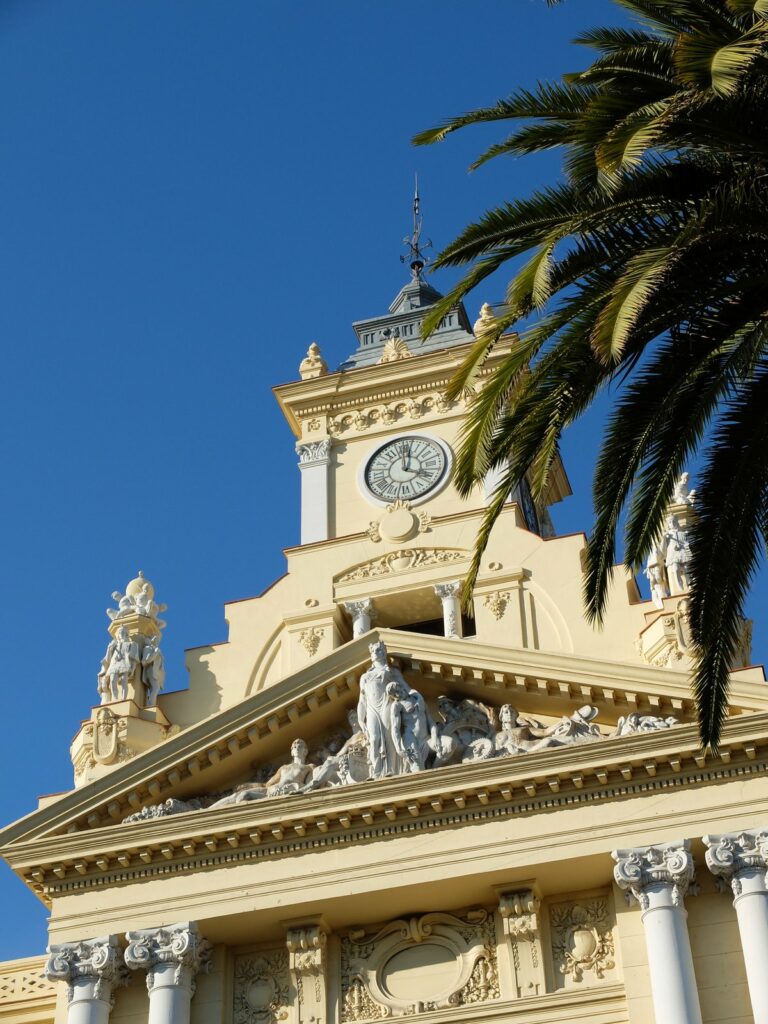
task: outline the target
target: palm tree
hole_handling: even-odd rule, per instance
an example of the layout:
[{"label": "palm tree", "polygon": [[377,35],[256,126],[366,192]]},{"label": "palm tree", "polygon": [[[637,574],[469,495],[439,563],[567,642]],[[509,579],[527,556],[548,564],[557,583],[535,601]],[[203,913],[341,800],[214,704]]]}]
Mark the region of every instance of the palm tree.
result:
[{"label": "palm tree", "polygon": [[428,332],[457,301],[498,268],[522,256],[491,329],[482,332],[450,387],[452,397],[472,388],[479,369],[504,332],[522,321],[519,339],[471,403],[455,472],[457,485],[466,496],[491,467],[507,467],[479,532],[465,599],[469,601],[483,550],[509,490],[527,476],[537,497],[544,495],[560,435],[610,383],[617,394],[603,438],[594,476],[595,525],[589,540],[584,599],[589,619],[601,623],[615,557],[617,525],[626,506],[625,561],[636,572],[655,545],[676,479],[693,453],[703,460],[692,541],[691,598],[695,690],[702,743],[716,747],[727,708],[729,670],[742,627],[743,602],[766,541],[768,493],[768,0],[614,0],[632,13],[636,28],[595,28],[575,40],[597,52],[589,68],[450,120],[415,137],[416,144],[431,144],[470,124],[513,121],[511,133],[476,159],[474,168],[493,158],[560,148],[564,151],[565,179],[492,210],[470,225],[439,255],[435,266],[469,266],[461,281],[430,314]]}]

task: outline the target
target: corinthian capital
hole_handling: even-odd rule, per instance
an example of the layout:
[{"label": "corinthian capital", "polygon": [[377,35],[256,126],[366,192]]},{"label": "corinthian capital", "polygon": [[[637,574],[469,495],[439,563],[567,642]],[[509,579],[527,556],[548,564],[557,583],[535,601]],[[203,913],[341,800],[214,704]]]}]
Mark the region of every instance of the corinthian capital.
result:
[{"label": "corinthian capital", "polygon": [[296,452],[299,457],[299,466],[314,464],[320,464],[327,463],[330,457],[331,443],[330,438],[317,441],[296,443]]},{"label": "corinthian capital", "polygon": [[45,973],[49,980],[63,980],[69,985],[69,1001],[74,997],[75,986],[78,981],[93,983],[92,998],[112,1002],[112,989],[126,983],[129,977],[122,960],[121,952],[117,935],[102,937],[49,946]]},{"label": "corinthian capital", "polygon": [[682,906],[685,895],[694,877],[694,864],[690,853],[688,839],[657,846],[612,851],[612,856],[615,861],[614,876],[617,884],[639,903],[643,911],[664,905]]},{"label": "corinthian capital", "polygon": [[164,967],[173,967],[171,985],[194,988],[194,979],[199,971],[209,969],[210,943],[199,935],[196,923],[186,922],[154,929],[147,929],[128,932],[126,936],[128,943],[125,953],[125,962],[130,969],[147,969],[147,987],[151,991],[155,983],[158,969]]},{"label": "corinthian capital", "polygon": [[450,582],[435,584],[434,589],[435,594],[444,602],[446,599],[460,596],[461,584],[460,580]]},{"label": "corinthian capital", "polygon": [[766,891],[766,873],[768,869],[768,829],[752,829],[736,833],[720,835],[708,835],[703,837],[703,842],[707,848],[705,857],[708,868],[714,875],[730,885],[735,896],[741,895],[746,881],[750,882],[748,887],[750,891]]}]

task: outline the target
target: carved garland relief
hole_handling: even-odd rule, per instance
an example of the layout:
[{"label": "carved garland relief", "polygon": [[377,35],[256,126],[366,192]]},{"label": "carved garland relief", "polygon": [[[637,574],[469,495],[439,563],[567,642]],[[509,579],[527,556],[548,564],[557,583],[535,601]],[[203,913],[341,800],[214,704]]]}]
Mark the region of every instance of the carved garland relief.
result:
[{"label": "carved garland relief", "polygon": [[351,568],[336,578],[335,583],[345,583],[373,579],[417,568],[427,568],[449,564],[467,559],[470,553],[463,550],[427,548],[416,548],[390,552],[378,558]]}]

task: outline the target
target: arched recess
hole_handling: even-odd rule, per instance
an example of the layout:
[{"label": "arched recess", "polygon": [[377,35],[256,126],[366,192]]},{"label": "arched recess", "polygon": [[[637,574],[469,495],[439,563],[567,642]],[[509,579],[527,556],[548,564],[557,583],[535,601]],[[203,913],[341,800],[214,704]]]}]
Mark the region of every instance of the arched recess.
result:
[{"label": "arched recess", "polygon": [[525,609],[528,640],[527,646],[532,649],[558,651],[573,653],[574,647],[571,633],[566,620],[558,606],[547,592],[532,579],[528,579],[525,584],[526,598]]},{"label": "arched recess", "polygon": [[254,665],[248,680],[244,696],[248,696],[263,689],[272,668],[282,652],[282,641],[284,629],[284,624],[280,623],[269,637]]}]

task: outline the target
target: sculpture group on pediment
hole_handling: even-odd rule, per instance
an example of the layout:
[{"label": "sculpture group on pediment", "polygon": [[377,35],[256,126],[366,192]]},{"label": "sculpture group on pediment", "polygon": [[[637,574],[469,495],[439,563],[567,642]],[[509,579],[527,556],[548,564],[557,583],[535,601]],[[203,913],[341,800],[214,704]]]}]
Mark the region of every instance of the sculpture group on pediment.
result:
[{"label": "sculpture group on pediment", "polygon": [[512,757],[586,743],[667,729],[678,724],[677,719],[633,712],[621,718],[611,732],[603,732],[595,722],[599,710],[587,704],[549,724],[522,715],[509,703],[497,710],[471,698],[437,697],[434,712],[421,692],[410,685],[399,668],[390,664],[385,644],[379,641],[370,644],[371,665],[361,676],[358,706],[348,711],[349,735],[336,730],[311,755],[306,741],[296,737],[290,747],[291,760],[275,768],[264,766],[251,781],[238,785],[234,790],[193,801],[170,801],[130,816],[129,821],[198,809],[220,808],[247,802],[301,794],[481,760]]}]

